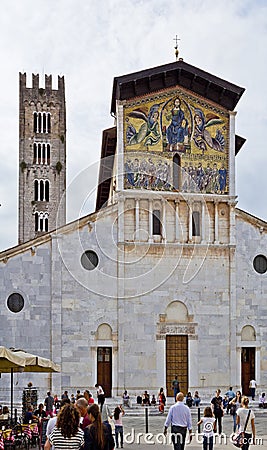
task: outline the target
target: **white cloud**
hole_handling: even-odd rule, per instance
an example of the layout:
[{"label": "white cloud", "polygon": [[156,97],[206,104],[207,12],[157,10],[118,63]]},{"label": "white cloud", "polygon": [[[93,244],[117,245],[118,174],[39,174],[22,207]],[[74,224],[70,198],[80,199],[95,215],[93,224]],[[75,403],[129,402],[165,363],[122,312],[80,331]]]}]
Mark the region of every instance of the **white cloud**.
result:
[{"label": "white cloud", "polygon": [[0,191],[0,250],[17,244],[18,110],[18,72],[27,72],[27,77],[31,82],[31,73],[39,73],[42,80],[45,74],[52,74],[55,82],[58,75],[64,75],[66,87],[68,178],[69,182],[87,166],[99,159],[100,154],[102,130],[113,125],[110,109],[113,77],[174,61],[174,38],[177,33],[179,39],[180,56],[187,62],[220,77],[246,88],[245,93],[237,106],[237,133],[246,138],[247,142],[236,159],[238,206],[263,219],[267,218],[264,196],[266,192],[265,175],[267,160],[265,141],[267,91],[266,87],[267,7],[266,1],[230,0],[226,1],[198,0],[107,0],[103,2],[96,0],[41,0],[37,3],[33,0],[1,0],[0,47],[2,66],[0,77],[0,156],[1,160],[0,171],[1,178]]}]

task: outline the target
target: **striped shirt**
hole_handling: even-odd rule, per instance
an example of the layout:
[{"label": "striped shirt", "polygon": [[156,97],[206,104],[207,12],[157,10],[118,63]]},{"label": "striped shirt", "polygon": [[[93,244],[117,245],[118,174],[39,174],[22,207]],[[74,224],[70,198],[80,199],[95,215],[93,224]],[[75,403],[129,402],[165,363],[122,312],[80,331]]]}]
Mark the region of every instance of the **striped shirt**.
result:
[{"label": "striped shirt", "polygon": [[84,443],[84,433],[80,428],[78,431],[76,435],[71,437],[72,438],[64,438],[59,428],[55,427],[52,432],[49,436],[49,440],[50,444],[54,446],[55,450],[78,450]]}]

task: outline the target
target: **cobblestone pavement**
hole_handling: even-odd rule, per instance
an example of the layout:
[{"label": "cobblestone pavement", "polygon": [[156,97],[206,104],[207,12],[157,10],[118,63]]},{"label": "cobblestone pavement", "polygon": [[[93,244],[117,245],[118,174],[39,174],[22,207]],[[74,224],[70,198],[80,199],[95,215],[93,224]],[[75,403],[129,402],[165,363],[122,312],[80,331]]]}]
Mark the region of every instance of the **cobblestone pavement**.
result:
[{"label": "cobblestone pavement", "polygon": [[[164,440],[162,434],[167,413],[161,414],[157,413],[157,410],[150,410],[148,416],[148,434],[146,434],[146,428],[145,413],[133,414],[131,410],[126,410],[123,418],[124,432],[124,447],[133,450],[141,449],[145,447],[152,446],[153,450],[158,450],[164,448],[167,450],[174,448],[173,447],[167,434],[167,444]],[[267,410],[258,410],[254,412],[256,416],[255,422],[258,441],[255,446],[251,446],[251,450],[258,448],[258,449],[267,450]],[[218,449],[223,450],[231,448],[235,448],[232,444],[229,436],[233,433],[233,419],[231,415],[225,415],[223,419],[223,435],[215,437],[215,441],[214,450]],[[192,409],[192,414],[193,430],[195,434],[191,443],[187,445],[187,450],[198,450],[202,449],[202,437],[197,435],[197,409]]]}]

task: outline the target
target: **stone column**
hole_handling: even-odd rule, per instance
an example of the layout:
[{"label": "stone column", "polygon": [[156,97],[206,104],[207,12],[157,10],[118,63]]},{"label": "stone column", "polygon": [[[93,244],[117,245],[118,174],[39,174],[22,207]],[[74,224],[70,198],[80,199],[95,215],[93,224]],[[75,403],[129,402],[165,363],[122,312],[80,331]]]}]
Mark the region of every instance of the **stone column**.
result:
[{"label": "stone column", "polygon": [[149,242],[153,242],[153,202],[150,198],[149,201]]},{"label": "stone column", "polygon": [[202,201],[201,206],[201,217],[202,215],[201,222],[201,242],[204,243],[206,242],[205,235],[206,234],[205,223],[206,216],[205,215],[205,208],[206,204],[205,201]]},{"label": "stone column", "polygon": [[192,204],[193,206],[192,202],[188,202],[188,241],[189,243],[192,242]]},{"label": "stone column", "polygon": [[236,202],[234,201],[230,201],[228,202],[229,208],[229,244],[232,245],[236,245],[236,240],[235,221],[235,208]]},{"label": "stone column", "polygon": [[162,223],[161,230],[162,238],[163,242],[166,242],[166,203],[165,203],[166,201],[164,197],[162,199]]},{"label": "stone column", "polygon": [[117,103],[117,157],[117,190],[120,191],[124,189],[124,148],[123,141],[124,143],[123,134],[123,105]]},{"label": "stone column", "polygon": [[122,193],[118,198],[118,241],[120,242],[124,242],[124,198]]}]

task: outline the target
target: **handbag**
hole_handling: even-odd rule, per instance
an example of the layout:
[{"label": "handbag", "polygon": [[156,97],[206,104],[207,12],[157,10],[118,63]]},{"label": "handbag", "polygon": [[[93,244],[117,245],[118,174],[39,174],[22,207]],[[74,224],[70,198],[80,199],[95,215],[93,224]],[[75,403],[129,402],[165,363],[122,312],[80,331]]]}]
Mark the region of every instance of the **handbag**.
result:
[{"label": "handbag", "polygon": [[251,411],[250,409],[249,411],[246,420],[243,432],[239,432],[233,435],[232,440],[233,445],[239,448],[242,448],[244,442],[244,436],[247,426]]}]

